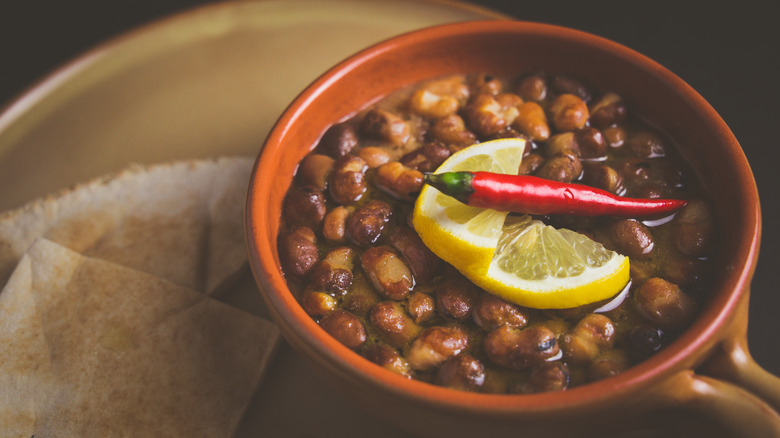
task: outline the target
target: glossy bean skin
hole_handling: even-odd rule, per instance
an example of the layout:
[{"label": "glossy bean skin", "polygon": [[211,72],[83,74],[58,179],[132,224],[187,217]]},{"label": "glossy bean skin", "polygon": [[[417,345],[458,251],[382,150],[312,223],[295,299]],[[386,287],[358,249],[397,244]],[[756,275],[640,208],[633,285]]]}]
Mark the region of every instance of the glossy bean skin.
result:
[{"label": "glossy bean skin", "polygon": [[506,132],[511,126],[518,115],[518,111],[516,105],[520,104],[522,100],[517,95],[513,98],[508,95],[492,95],[484,93],[476,96],[473,100],[469,102],[464,110],[464,119],[468,127],[478,135],[490,138],[495,138]]},{"label": "glossy bean skin", "polygon": [[567,183],[572,182],[580,177],[583,168],[581,162],[577,156],[570,154],[559,154],[549,159],[536,171],[535,175],[542,178]]},{"label": "glossy bean skin", "polygon": [[341,243],[345,241],[346,233],[347,220],[350,214],[350,210],[343,206],[337,206],[325,214],[322,224],[322,233],[325,238],[333,242]]},{"label": "glossy bean skin", "polygon": [[675,231],[675,241],[677,249],[684,254],[695,257],[704,257],[708,256],[713,252],[714,244],[715,227],[712,213],[708,206],[700,200],[693,200],[680,211],[674,219]]},{"label": "glossy bean skin", "polygon": [[572,131],[583,128],[587,122],[589,115],[589,111],[586,103],[579,97],[572,94],[562,94],[555,98],[550,105],[549,109],[553,123],[558,130],[563,131]]},{"label": "glossy bean skin", "polygon": [[558,361],[552,362],[544,362],[534,367],[531,372],[528,380],[521,385],[518,392],[527,393],[540,393],[566,390],[569,386],[570,382],[570,373],[568,367],[564,364]]},{"label": "glossy bean skin", "polygon": [[321,190],[312,186],[304,186],[290,192],[286,198],[284,206],[285,219],[290,226],[305,226],[314,229],[318,229],[326,213],[327,209],[325,203],[325,198]]},{"label": "glossy bean skin", "polygon": [[329,313],[320,320],[320,326],[328,333],[349,348],[356,349],[363,345],[367,338],[366,330],[362,322],[353,314],[347,311],[339,309]]},{"label": "glossy bean skin", "polygon": [[368,111],[365,115],[361,124],[361,131],[370,137],[385,141],[396,148],[403,146],[411,137],[410,127],[407,122],[395,114],[385,110],[376,108]]},{"label": "glossy bean skin", "polygon": [[402,300],[413,288],[415,283],[411,271],[402,258],[397,255],[390,247],[383,246],[369,248],[362,254],[361,259],[362,268],[367,274],[375,288],[381,295],[394,300]]},{"label": "glossy bean skin", "polygon": [[521,80],[518,86],[518,93],[521,98],[526,101],[531,101],[538,102],[544,100],[547,96],[547,90],[548,88],[546,79],[542,75],[534,74],[526,77]]},{"label": "glossy bean skin", "polygon": [[341,246],[329,251],[311,270],[309,274],[312,286],[320,290],[326,291],[336,295],[343,295],[352,283],[353,275],[353,250],[345,246]]},{"label": "glossy bean skin", "polygon": [[633,258],[649,257],[654,249],[655,244],[653,236],[649,228],[640,222],[634,219],[622,219],[613,223],[610,229],[617,248],[619,252]]},{"label": "glossy bean skin", "polygon": [[465,147],[476,143],[477,139],[476,135],[467,128],[464,120],[458,114],[453,114],[436,120],[431,127],[431,131],[434,136],[441,141],[445,142],[446,144],[455,146],[459,148]]},{"label": "glossy bean skin", "polygon": [[574,328],[562,338],[562,347],[564,352],[564,356],[568,361],[578,364],[586,364],[590,363],[598,357],[601,352],[612,348],[615,340],[615,327],[612,321],[606,316],[599,314],[590,314],[578,322]]},{"label": "glossy bean skin", "polygon": [[397,161],[393,161],[382,165],[376,170],[376,183],[379,188],[395,198],[407,201],[413,201],[423,186],[423,173],[417,170],[409,168]]},{"label": "glossy bean skin", "polygon": [[575,131],[574,136],[580,151],[580,157],[586,159],[601,159],[606,158],[608,147],[607,141],[600,130],[590,127],[586,127]]},{"label": "glossy bean skin", "polygon": [[492,331],[486,336],[483,346],[487,355],[492,362],[510,369],[521,370],[527,369],[539,364],[557,355],[560,350],[554,333],[546,327],[536,326],[520,329],[505,325]]},{"label": "glossy bean skin", "polygon": [[354,127],[348,124],[341,123],[333,125],[325,131],[320,140],[316,149],[317,152],[327,155],[335,159],[345,156],[351,152],[358,143],[358,138]]},{"label": "glossy bean skin", "polygon": [[403,156],[400,161],[407,168],[422,172],[432,172],[438,168],[451,154],[451,150],[446,146],[439,142],[427,142],[418,149]]},{"label": "glossy bean skin", "polygon": [[307,288],[302,294],[300,300],[301,305],[308,314],[314,317],[323,316],[337,309],[338,301],[328,293]]},{"label": "glossy bean skin", "polygon": [[623,179],[621,174],[617,170],[610,166],[600,162],[583,163],[583,181],[587,184],[605,190],[614,194],[622,194],[625,190]]},{"label": "glossy bean skin", "polygon": [[367,167],[371,169],[377,168],[384,164],[392,161],[392,156],[387,148],[370,146],[366,147],[360,148],[357,155],[366,162]]},{"label": "glossy bean skin", "polygon": [[685,327],[692,319],[696,310],[696,305],[694,300],[676,285],[660,278],[654,277],[644,282],[636,293],[636,300],[637,308],[643,316],[663,330],[668,331],[678,331]]},{"label": "glossy bean skin", "polygon": [[298,174],[302,180],[304,185],[309,185],[316,188],[321,191],[325,191],[327,187],[329,177],[335,165],[335,160],[331,157],[327,155],[314,153],[308,155],[302,160]]},{"label": "glossy bean skin", "polygon": [[472,313],[472,318],[477,325],[482,329],[486,331],[491,331],[505,325],[517,328],[522,328],[528,324],[528,316],[523,312],[519,306],[509,303],[494,295],[490,294],[483,294],[477,300]]},{"label": "glossy bean skin", "polygon": [[409,378],[413,377],[413,371],[404,357],[395,349],[385,344],[377,343],[365,347],[361,353],[363,357],[376,364],[395,373],[403,376]]},{"label": "glossy bean skin", "polygon": [[285,233],[280,237],[279,248],[280,261],[286,272],[297,277],[302,277],[307,274],[312,267],[318,262],[320,257],[318,248],[316,244],[316,235],[312,229],[305,227],[297,227]]},{"label": "glossy bean skin", "polygon": [[524,157],[520,164],[518,171],[518,175],[527,175],[532,174],[538,170],[542,165],[545,161],[543,157],[536,153],[531,153]]},{"label": "glossy bean skin", "polygon": [[438,274],[444,262],[429,249],[423,242],[418,234],[410,226],[396,227],[388,236],[389,242],[403,257],[408,264],[414,276],[415,280],[418,284],[431,284]]},{"label": "glossy bean skin", "polygon": [[426,328],[412,344],[408,351],[406,356],[413,370],[424,371],[433,369],[440,366],[449,359],[464,351],[469,346],[469,339],[467,334],[463,329],[452,326],[435,326]]},{"label": "glossy bean skin", "polygon": [[444,317],[451,320],[460,321],[464,321],[470,318],[475,298],[478,293],[477,288],[461,276],[446,278],[436,289],[436,293],[435,298],[437,311]]},{"label": "glossy bean skin", "polygon": [[609,350],[598,357],[589,365],[587,373],[588,373],[588,378],[592,381],[600,380],[615,376],[619,374],[628,367],[629,360],[625,353],[621,350]]},{"label": "glossy bean skin", "polygon": [[408,296],[407,303],[407,310],[413,321],[418,324],[423,323],[429,320],[434,316],[435,310],[435,300],[431,295],[421,292],[413,292]]},{"label": "glossy bean skin", "polygon": [[593,93],[587,85],[581,81],[575,78],[563,75],[554,75],[550,81],[550,87],[556,94],[570,94],[575,96],[585,102],[589,102],[592,98]]},{"label": "glossy bean skin", "polygon": [[346,230],[348,238],[357,245],[362,247],[366,247],[378,241],[392,215],[392,209],[389,204],[382,201],[374,201],[367,202],[348,217]]},{"label": "glossy bean skin", "polygon": [[533,140],[543,141],[550,137],[550,130],[544,110],[537,102],[524,102],[517,107],[518,111],[518,115],[514,122],[514,126],[522,133]]},{"label": "glossy bean skin", "polygon": [[485,367],[481,362],[472,356],[466,353],[462,353],[447,361],[439,367],[435,377],[435,383],[440,386],[467,391],[477,391],[481,388],[485,381]]},{"label": "glossy bean skin", "polygon": [[345,205],[351,204],[361,199],[366,189],[365,172],[367,168],[367,164],[362,158],[352,155],[346,155],[338,160],[335,164],[334,168],[329,177],[329,194],[338,204]]},{"label": "glossy bean skin", "polygon": [[370,320],[373,326],[378,332],[381,338],[389,344],[395,347],[402,347],[416,338],[422,329],[418,324],[413,321],[405,311],[399,302],[395,301],[383,301],[375,305],[372,309],[370,315]]},{"label": "glossy bean skin", "polygon": [[615,93],[607,93],[601,97],[598,101],[594,103],[590,111],[590,120],[593,125],[599,128],[605,128],[622,122],[626,119],[628,110],[626,104],[620,96]]}]

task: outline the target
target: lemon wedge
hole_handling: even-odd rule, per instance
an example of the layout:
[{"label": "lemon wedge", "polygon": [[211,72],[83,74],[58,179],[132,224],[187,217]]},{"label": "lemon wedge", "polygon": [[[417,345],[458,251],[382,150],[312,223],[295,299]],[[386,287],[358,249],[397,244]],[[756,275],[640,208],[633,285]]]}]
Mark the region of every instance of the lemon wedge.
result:
[{"label": "lemon wedge", "polygon": [[[528,216],[510,216],[505,212],[468,206],[426,185],[418,197],[413,215],[413,225],[423,241],[434,253],[457,269],[476,285],[511,302],[534,308],[571,308],[607,299],[621,291],[629,280],[629,258],[612,251],[585,235],[566,229],[556,229]],[[501,139],[470,146],[451,156],[437,169],[436,173],[455,171],[489,171],[499,173],[516,173],[525,147],[523,139]]]}]

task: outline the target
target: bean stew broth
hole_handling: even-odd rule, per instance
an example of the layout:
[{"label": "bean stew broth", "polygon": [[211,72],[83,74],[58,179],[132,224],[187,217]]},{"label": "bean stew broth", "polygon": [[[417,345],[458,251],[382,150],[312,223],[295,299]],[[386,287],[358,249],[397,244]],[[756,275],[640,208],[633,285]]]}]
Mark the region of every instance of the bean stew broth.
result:
[{"label": "bean stew broth", "polygon": [[[301,163],[285,200],[279,237],[279,254],[286,280],[304,309],[331,335],[372,362],[400,375],[455,389],[492,393],[531,393],[561,390],[614,375],[650,356],[676,338],[690,324],[707,298],[709,261],[716,251],[714,216],[699,181],[668,138],[645,121],[619,94],[598,91],[577,79],[546,72],[531,72],[511,79],[481,74],[440,78],[397,91],[345,121],[332,125]],[[632,278],[624,291],[611,300],[571,309],[532,309],[509,303],[476,287],[425,247],[410,224],[415,198],[421,188],[423,172],[433,172],[450,154],[477,142],[506,137],[521,137],[529,141],[518,173],[597,187],[621,195],[642,198],[673,198],[689,200],[686,207],[671,216],[647,218],[580,217],[561,215],[536,217],[553,226],[575,230],[630,258]]]}]

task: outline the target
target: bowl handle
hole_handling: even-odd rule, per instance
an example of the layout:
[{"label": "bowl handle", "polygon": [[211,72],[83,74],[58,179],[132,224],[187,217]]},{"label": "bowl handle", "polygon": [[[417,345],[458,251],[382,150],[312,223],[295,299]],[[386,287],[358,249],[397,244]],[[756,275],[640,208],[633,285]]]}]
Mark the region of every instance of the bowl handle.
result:
[{"label": "bowl handle", "polygon": [[662,404],[692,409],[717,420],[731,429],[734,436],[766,437],[780,437],[780,379],[763,369],[751,356],[747,348],[748,294],[744,294],[727,335],[714,349],[708,358],[695,372],[691,370],[678,373],[658,387],[656,394],[660,395]]}]

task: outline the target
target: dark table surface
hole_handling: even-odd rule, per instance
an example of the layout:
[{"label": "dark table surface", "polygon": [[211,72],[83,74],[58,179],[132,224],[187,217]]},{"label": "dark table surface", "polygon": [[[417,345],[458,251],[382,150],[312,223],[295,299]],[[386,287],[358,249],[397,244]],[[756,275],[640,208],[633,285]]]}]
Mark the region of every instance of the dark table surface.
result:
[{"label": "dark table surface", "polygon": [[[779,185],[774,178],[777,167],[780,96],[778,84],[780,33],[770,12],[749,2],[724,2],[720,5],[709,4],[705,8],[680,1],[668,4],[656,2],[619,2],[611,3],[543,1],[480,0],[473,2],[524,20],[562,25],[593,33],[617,41],[650,57],[674,72],[700,93],[721,115],[740,142],[753,169],[762,202],[763,233],[760,257],[753,281],[749,333],[750,350],[758,362],[773,374],[780,375],[780,349],[774,335],[780,330],[780,320],[774,312],[780,311],[780,299],[773,273],[780,264],[780,233],[776,225],[780,217],[780,199],[775,192]],[[109,2],[88,0],[32,1],[4,3],[0,17],[0,107],[8,104],[56,68],[100,43],[131,29],[179,11],[207,3],[202,0],[133,1],[119,0]]]}]

